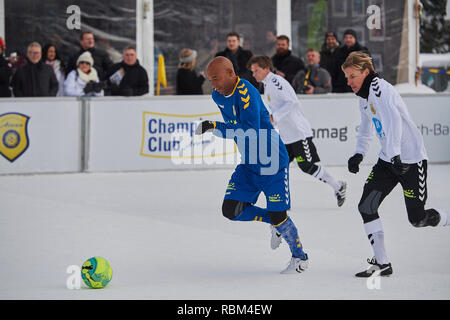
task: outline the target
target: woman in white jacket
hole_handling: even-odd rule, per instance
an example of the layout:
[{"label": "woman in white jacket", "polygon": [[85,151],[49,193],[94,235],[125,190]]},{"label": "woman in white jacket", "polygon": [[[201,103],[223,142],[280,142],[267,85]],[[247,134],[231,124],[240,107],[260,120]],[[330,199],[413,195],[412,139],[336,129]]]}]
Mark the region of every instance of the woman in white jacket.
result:
[{"label": "woman in white jacket", "polygon": [[381,145],[378,161],[373,168],[366,181],[358,208],[363,220],[365,230],[374,252],[374,258],[367,260],[372,266],[368,269],[355,275],[359,277],[370,277],[375,271],[381,276],[389,276],[394,272],[387,256],[384,244],[384,232],[378,212],[378,208],[386,196],[400,183],[403,189],[405,203],[409,221],[414,227],[439,226],[445,226],[450,224],[449,214],[440,209],[425,209],[427,194],[426,180],[427,176],[427,156],[421,133],[411,118],[406,106],[400,95],[392,85],[377,75],[373,67],[371,58],[365,53],[358,51],[350,54],[342,66],[343,71],[347,79],[348,84],[359,98],[359,106],[361,117],[361,122],[358,134],[355,153],[348,161],[348,168],[351,173],[357,173],[361,162],[369,147],[369,143],[374,129]]},{"label": "woman in white jacket", "polygon": [[99,82],[99,78],[97,72],[93,66],[93,59],[90,52],[87,51],[80,55],[77,61],[77,69],[71,71],[68,75],[64,83],[64,91],[66,96],[74,96],[78,97],[83,96],[103,96],[104,92],[102,88],[102,84]]}]

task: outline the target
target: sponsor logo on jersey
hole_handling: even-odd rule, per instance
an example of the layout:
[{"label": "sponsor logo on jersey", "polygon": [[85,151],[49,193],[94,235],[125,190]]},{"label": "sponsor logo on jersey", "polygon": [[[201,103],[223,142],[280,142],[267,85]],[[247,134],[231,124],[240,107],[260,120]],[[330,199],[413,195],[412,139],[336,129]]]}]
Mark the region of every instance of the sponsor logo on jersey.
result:
[{"label": "sponsor logo on jersey", "polygon": [[415,191],[411,189],[409,190],[403,190],[404,196],[410,198],[416,198],[414,192]]},{"label": "sponsor logo on jersey", "polygon": [[17,113],[7,113],[0,116],[0,154],[9,161],[13,162],[21,156],[27,149],[29,145],[28,130],[28,124],[30,117],[26,115]]},{"label": "sponsor logo on jersey", "polygon": [[374,104],[370,104],[370,108],[372,113],[375,114],[376,114],[376,111],[373,105]]},{"label": "sponsor logo on jersey", "polygon": [[385,137],[385,133],[382,127],[381,121],[378,119],[374,117],[375,118],[372,118],[373,123],[374,123],[377,134],[380,137],[378,138],[382,138]]},{"label": "sponsor logo on jersey", "polygon": [[274,194],[276,195],[272,195],[268,197],[270,202],[281,202],[282,200],[280,194]]}]

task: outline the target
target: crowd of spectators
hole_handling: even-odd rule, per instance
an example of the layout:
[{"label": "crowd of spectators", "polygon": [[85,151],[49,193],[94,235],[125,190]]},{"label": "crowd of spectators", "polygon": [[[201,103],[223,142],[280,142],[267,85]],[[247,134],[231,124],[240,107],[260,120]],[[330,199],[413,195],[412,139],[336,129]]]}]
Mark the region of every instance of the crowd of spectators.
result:
[{"label": "crowd of spectators", "polygon": [[[79,41],[80,49],[66,60],[60,57],[57,46],[50,43],[43,46],[35,41],[29,44],[25,55],[12,54],[6,59],[4,55],[7,44],[0,37],[0,97],[79,96],[139,96],[147,94],[149,90],[147,71],[140,64],[137,58],[136,49],[132,46],[126,46],[122,52],[122,61],[114,65],[106,51],[96,48],[94,33],[86,31],[81,33]],[[271,58],[276,73],[286,79],[294,88],[297,94],[316,94],[334,92],[352,92],[340,67],[350,53],[354,51],[362,51],[369,54],[368,49],[358,42],[356,32],[351,29],[344,31],[342,45],[338,40],[337,32],[329,31],[325,34],[324,42],[320,51],[313,48],[307,49],[305,58],[306,64],[302,58],[295,55],[290,49],[290,39],[285,35],[276,36],[272,31],[267,33],[264,53]],[[190,48],[183,48],[179,54],[179,62],[176,78],[176,95],[203,94],[202,86],[205,81],[205,73],[196,71],[197,51]],[[253,77],[251,71],[245,66],[254,53],[241,47],[241,36],[235,32],[230,32],[226,38],[226,48],[214,55],[227,57],[232,63],[237,75],[249,81],[262,92],[263,88]]]},{"label": "crowd of spectators", "polygon": [[[368,49],[359,44],[355,30],[349,29],[344,32],[343,45],[339,42],[336,32],[330,31],[325,34],[324,42],[320,51],[310,47],[306,52],[306,66],[303,59],[294,55],[290,49],[290,39],[285,35],[276,36],[271,32],[267,32],[264,54],[271,58],[275,73],[285,78],[293,87],[297,94],[315,94],[349,92],[353,90],[348,86],[345,76],[340,67],[350,53],[354,51],[362,51],[369,54]],[[204,72],[199,75],[194,71],[196,51],[192,49],[183,49],[180,53],[180,63],[177,75],[177,94],[203,94],[201,86],[205,79]],[[237,75],[249,81],[262,92],[263,88],[254,78],[246,66],[253,54],[250,50],[242,49],[239,33],[231,32],[226,36],[226,48],[222,51],[217,52],[214,56],[225,56],[232,62]],[[187,67],[183,62],[188,56],[195,60]]]},{"label": "crowd of spectators", "polygon": [[113,64],[106,52],[96,48],[94,34],[90,32],[82,32],[79,39],[80,49],[66,61],[60,57],[57,47],[50,43],[43,46],[37,42],[29,43],[25,56],[14,54],[7,58],[4,57],[6,44],[0,37],[0,97],[31,97],[72,96],[77,97],[86,96],[102,96],[106,95],[123,96],[136,96],[143,95],[149,92],[149,88],[147,72],[138,62],[135,47],[128,46],[123,49],[121,62]]}]

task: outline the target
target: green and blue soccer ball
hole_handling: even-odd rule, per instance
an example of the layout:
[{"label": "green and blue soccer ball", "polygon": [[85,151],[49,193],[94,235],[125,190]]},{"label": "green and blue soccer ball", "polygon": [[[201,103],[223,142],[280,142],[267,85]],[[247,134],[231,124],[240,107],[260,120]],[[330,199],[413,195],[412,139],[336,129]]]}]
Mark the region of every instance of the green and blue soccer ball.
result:
[{"label": "green and blue soccer ball", "polygon": [[92,257],[84,262],[81,269],[81,275],[83,280],[86,285],[92,288],[104,288],[110,281],[112,277],[112,269],[108,261],[101,257]]}]

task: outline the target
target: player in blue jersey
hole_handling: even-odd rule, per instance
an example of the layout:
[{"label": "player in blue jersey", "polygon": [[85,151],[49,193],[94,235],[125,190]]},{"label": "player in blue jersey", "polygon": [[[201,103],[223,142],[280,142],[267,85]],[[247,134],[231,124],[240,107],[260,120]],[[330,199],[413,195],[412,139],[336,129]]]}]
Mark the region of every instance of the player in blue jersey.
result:
[{"label": "player in blue jersey", "polygon": [[[280,233],[289,246],[292,256],[288,266],[282,273],[302,273],[308,266],[308,257],[299,238],[297,228],[286,212],[290,209],[290,199],[288,174],[289,158],[285,147],[271,123],[269,114],[262,101],[260,94],[256,88],[247,81],[236,76],[231,61],[224,57],[217,57],[207,65],[207,76],[213,87],[212,98],[218,106],[225,122],[209,121],[203,121],[196,130],[197,136],[211,130],[215,136],[234,140],[241,155],[241,162],[236,168],[228,184],[222,207],[222,212],[225,217],[233,221],[258,221],[270,224]],[[265,194],[267,202],[267,209],[254,206],[261,192]]]}]

